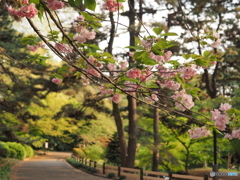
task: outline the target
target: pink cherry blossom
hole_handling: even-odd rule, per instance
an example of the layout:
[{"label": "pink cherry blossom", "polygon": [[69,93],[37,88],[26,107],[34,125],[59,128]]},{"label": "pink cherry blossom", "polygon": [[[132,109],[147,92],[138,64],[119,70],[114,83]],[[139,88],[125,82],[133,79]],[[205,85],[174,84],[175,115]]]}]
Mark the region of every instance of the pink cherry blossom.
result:
[{"label": "pink cherry blossom", "polygon": [[237,138],[240,139],[240,129],[236,129],[238,130],[233,130],[232,132],[232,136],[233,138]]},{"label": "pink cherry blossom", "polygon": [[117,66],[114,64],[108,64],[107,66],[110,72],[111,71],[116,71]]},{"label": "pink cherry blossom", "polygon": [[157,81],[160,86],[162,87],[166,87],[172,90],[176,90],[175,91],[179,89],[180,88],[180,84],[172,80],[168,81],[167,80],[163,82],[163,83],[159,81]]},{"label": "pink cherry blossom", "polygon": [[48,4],[49,8],[53,11],[57,10],[58,9],[62,9],[64,7],[64,3],[60,1],[54,0],[46,0],[46,1]]},{"label": "pink cherry blossom", "polygon": [[29,51],[33,51],[34,52],[35,51],[40,47],[44,48],[46,46],[39,43],[38,45],[30,46],[32,45],[27,45],[27,49],[28,47]]},{"label": "pink cherry blossom", "polygon": [[215,121],[215,126],[218,127],[219,130],[225,130],[226,126],[226,124],[230,123],[229,122],[229,118],[227,114],[223,113],[222,113],[217,109],[213,109],[215,110],[211,111],[212,115],[212,120]]},{"label": "pink cherry blossom", "polygon": [[97,77],[101,77],[101,75],[97,70],[93,69],[87,69],[87,73],[89,74]]},{"label": "pink cherry blossom", "polygon": [[58,52],[63,53],[72,53],[72,47],[66,44],[60,43],[56,43],[55,45],[55,49],[56,48]]},{"label": "pink cherry blossom", "polygon": [[164,55],[164,59],[166,62],[170,60],[172,53],[171,51],[167,51]]},{"label": "pink cherry blossom", "polygon": [[115,12],[119,10],[122,6],[122,3],[117,2],[117,0],[108,0],[104,3],[103,7],[105,10],[109,10],[111,12]]},{"label": "pink cherry blossom", "polygon": [[213,37],[217,39],[221,38],[220,37],[220,35],[215,31],[213,31]]},{"label": "pink cherry blossom", "polygon": [[233,138],[231,134],[225,134],[224,138],[226,138],[232,140]]},{"label": "pink cherry blossom", "polygon": [[80,21],[84,21],[86,19],[81,15],[77,17],[77,20]]},{"label": "pink cherry blossom", "polygon": [[31,18],[35,17],[35,16],[38,12],[39,11],[35,8],[35,4],[33,3],[30,4],[26,6],[21,7],[20,11],[24,14],[24,17]]},{"label": "pink cherry blossom", "polygon": [[146,69],[144,73],[143,71],[140,77],[140,81],[143,82],[145,82],[151,79],[152,77],[153,79],[153,75],[152,72],[148,69]]},{"label": "pink cherry blossom", "polygon": [[85,41],[86,43],[86,38],[84,36],[77,34],[76,33],[73,37],[74,41],[75,40],[80,44],[84,43]]},{"label": "pink cherry blossom", "polygon": [[197,72],[196,68],[195,68],[191,66],[192,67],[184,67],[179,69],[179,72],[183,73],[179,76],[185,79],[190,79],[197,74]]},{"label": "pink cherry blossom", "polygon": [[54,78],[53,77],[52,82],[56,84],[60,84],[62,81],[63,80],[58,78]]},{"label": "pink cherry blossom", "polygon": [[142,45],[145,49],[150,50],[152,46],[152,41],[150,40],[142,40],[141,43]]},{"label": "pink cherry blossom", "polygon": [[114,103],[119,103],[121,100],[121,98],[120,94],[116,93],[115,93],[111,99]]},{"label": "pink cherry blossom", "polygon": [[23,5],[24,4],[28,4],[29,2],[29,0],[22,0]]},{"label": "pink cherry blossom", "polygon": [[209,111],[212,113],[212,120],[215,121],[216,121],[219,116],[221,113],[218,109],[214,109],[213,111]]},{"label": "pink cherry blossom", "polygon": [[232,108],[232,106],[228,103],[223,103],[225,104],[221,103],[219,110],[224,111],[226,111]]},{"label": "pink cherry blossom", "polygon": [[175,106],[181,111],[185,111],[187,109],[191,109],[194,105],[194,103],[192,99],[192,96],[188,94],[186,94],[185,90],[180,90],[182,91],[176,91],[174,95],[172,96],[172,100],[173,98],[176,102],[175,101]]},{"label": "pink cherry blossom", "polygon": [[217,39],[216,41],[209,45],[214,48],[218,48],[218,47],[221,43],[221,39]]},{"label": "pink cherry blossom", "polygon": [[209,135],[210,135],[210,130],[206,129],[206,127],[200,127],[202,128],[198,127],[197,128],[189,130],[188,131],[190,135],[190,138],[197,139],[197,138],[206,137]]},{"label": "pink cherry blossom", "polygon": [[134,53],[135,52],[129,52],[129,56],[132,57],[133,57]]},{"label": "pink cherry blossom", "polygon": [[141,76],[141,70],[139,69],[131,69],[127,71],[126,75],[130,78],[135,79],[136,78],[140,78]]},{"label": "pink cherry blossom", "polygon": [[113,93],[113,89],[106,89],[105,87],[101,86],[100,89],[100,91],[102,95],[111,94]]},{"label": "pink cherry blossom", "polygon": [[119,63],[120,69],[121,70],[125,70],[128,66],[129,65],[127,61],[122,61]]}]

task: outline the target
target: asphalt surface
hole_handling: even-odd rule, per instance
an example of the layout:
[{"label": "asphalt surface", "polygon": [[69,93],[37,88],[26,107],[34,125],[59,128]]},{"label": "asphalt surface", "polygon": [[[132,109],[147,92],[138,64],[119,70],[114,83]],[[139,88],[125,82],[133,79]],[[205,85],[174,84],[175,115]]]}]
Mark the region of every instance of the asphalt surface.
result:
[{"label": "asphalt surface", "polygon": [[74,168],[70,165],[64,160],[68,157],[71,157],[71,153],[57,152],[48,152],[47,155],[39,155],[39,156],[21,161],[14,166],[11,173],[10,178],[10,180],[105,180],[108,178],[104,178],[92,175],[78,169]]}]

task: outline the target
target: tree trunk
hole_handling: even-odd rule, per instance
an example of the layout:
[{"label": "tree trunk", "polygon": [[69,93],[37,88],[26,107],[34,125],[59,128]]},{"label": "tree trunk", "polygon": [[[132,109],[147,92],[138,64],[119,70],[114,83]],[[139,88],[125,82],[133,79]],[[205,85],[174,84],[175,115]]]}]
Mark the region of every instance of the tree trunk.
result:
[{"label": "tree trunk", "polygon": [[158,171],[158,168],[159,154],[160,156],[159,151],[160,138],[159,135],[159,115],[158,108],[155,107],[154,110],[153,128],[154,134],[154,147],[153,151],[152,166],[152,171]]},{"label": "tree trunk", "polygon": [[115,121],[117,129],[118,136],[119,140],[120,151],[121,155],[120,153],[121,161],[121,166],[125,167],[126,165],[126,158],[127,152],[126,141],[125,137],[124,130],[121,117],[120,114],[118,106],[118,104],[117,104],[113,102],[112,101],[113,113],[113,114]]},{"label": "tree trunk", "polygon": [[130,168],[132,168],[134,167],[135,155],[136,155],[137,139],[136,135],[137,131],[137,123],[136,110],[137,106],[136,103],[136,99],[128,95],[127,97],[128,101],[128,109],[129,115],[128,113],[129,122],[129,126],[128,133],[129,137],[128,142],[128,147],[127,154],[128,152],[127,158],[127,162],[126,166]]}]

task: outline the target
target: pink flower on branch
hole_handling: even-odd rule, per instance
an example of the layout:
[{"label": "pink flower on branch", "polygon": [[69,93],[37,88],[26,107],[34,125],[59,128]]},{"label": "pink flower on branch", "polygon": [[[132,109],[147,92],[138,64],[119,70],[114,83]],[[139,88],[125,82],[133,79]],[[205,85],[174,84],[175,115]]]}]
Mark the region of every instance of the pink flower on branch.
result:
[{"label": "pink flower on branch", "polygon": [[62,79],[57,78],[53,78],[52,81],[53,83],[57,84],[61,84],[62,83]]},{"label": "pink flower on branch", "polygon": [[132,79],[140,78],[141,76],[141,70],[139,69],[131,69],[126,72],[126,76],[127,76]]},{"label": "pink flower on branch", "polygon": [[103,7],[105,10],[109,10],[111,12],[115,12],[119,10],[122,6],[122,3],[118,2],[116,1],[118,0],[108,0],[104,3]]},{"label": "pink flower on branch", "polygon": [[206,127],[200,127],[202,128],[198,127],[197,128],[189,130],[188,131],[190,135],[190,138],[197,139],[197,138],[206,137],[209,135],[210,135],[210,130],[206,129]]},{"label": "pink flower on branch", "polygon": [[176,91],[174,95],[172,96],[172,100],[173,98],[176,102],[175,101],[175,106],[181,111],[185,111],[186,109],[190,109],[195,105],[192,99],[192,96],[188,94],[186,94],[185,90],[180,90],[182,91]]},{"label": "pink flower on branch", "polygon": [[60,1],[54,0],[46,0],[46,1],[48,4],[49,8],[53,11],[57,10],[58,9],[62,9],[64,7],[64,3]]},{"label": "pink flower on branch", "polygon": [[119,103],[121,100],[121,98],[120,94],[116,93],[115,93],[111,99],[114,103]]},{"label": "pink flower on branch", "polygon": [[74,49],[72,47],[66,44],[60,43],[56,43],[55,45],[55,49],[56,48],[58,52],[63,53],[72,53],[72,49]]},{"label": "pink flower on branch", "polygon": [[232,108],[232,106],[228,103],[223,103],[225,104],[221,103],[219,110],[224,111],[226,111]]},{"label": "pink flower on branch", "polygon": [[8,7],[8,12],[12,15],[20,17],[32,18],[36,16],[35,15],[39,12],[38,11],[35,7],[35,4],[33,3],[30,4],[22,7],[18,10],[13,9],[12,6]]}]

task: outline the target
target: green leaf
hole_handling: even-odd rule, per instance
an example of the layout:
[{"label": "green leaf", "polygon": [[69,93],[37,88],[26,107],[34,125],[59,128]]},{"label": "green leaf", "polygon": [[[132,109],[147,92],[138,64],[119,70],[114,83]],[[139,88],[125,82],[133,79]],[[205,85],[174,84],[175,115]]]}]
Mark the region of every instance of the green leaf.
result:
[{"label": "green leaf", "polygon": [[[164,39],[162,39],[156,43],[156,46],[161,49],[164,50],[162,49],[166,49],[166,47],[168,44],[166,40]],[[154,47],[155,49],[155,46]]]},{"label": "green leaf", "polygon": [[30,0],[30,3],[40,4],[40,0]]},{"label": "green leaf", "polygon": [[189,54],[182,54],[182,57],[187,60],[188,59],[192,56]]},{"label": "green leaf", "polygon": [[60,74],[67,73],[69,73],[68,69],[67,71],[68,67],[67,65],[64,65],[56,72]]},{"label": "green leaf", "polygon": [[164,30],[161,28],[154,28],[153,31],[154,31],[156,35],[158,35]]},{"label": "green leaf", "polygon": [[209,51],[205,51],[203,54],[204,57],[208,57],[211,56],[211,52]]},{"label": "green leaf", "polygon": [[75,5],[78,6],[82,5],[82,3],[83,5],[82,0],[75,0]]},{"label": "green leaf", "polygon": [[149,57],[145,57],[142,59],[142,63],[146,65],[154,65],[159,64],[157,62]]},{"label": "green leaf", "polygon": [[207,42],[203,41],[201,41],[200,44],[203,45],[203,46],[209,44]]},{"label": "green leaf", "polygon": [[209,64],[206,60],[202,59],[197,59],[193,61],[197,64],[195,65],[202,66],[208,66]]},{"label": "green leaf", "polygon": [[170,32],[168,33],[163,34],[160,36],[179,36],[177,35],[179,34]]},{"label": "green leaf", "polygon": [[91,10],[94,11],[95,11],[96,5],[96,1],[94,0],[84,0],[84,4],[86,8]]},{"label": "green leaf", "polygon": [[144,50],[144,48],[142,46],[138,45],[136,46],[126,46],[125,48],[133,49],[138,50]]}]

